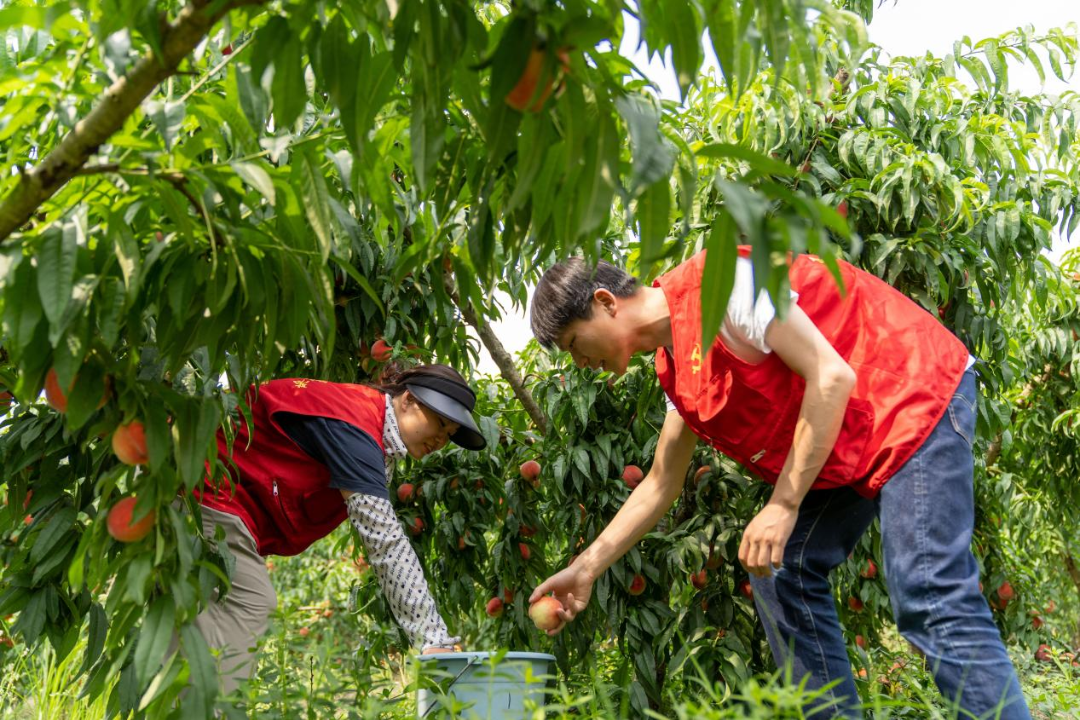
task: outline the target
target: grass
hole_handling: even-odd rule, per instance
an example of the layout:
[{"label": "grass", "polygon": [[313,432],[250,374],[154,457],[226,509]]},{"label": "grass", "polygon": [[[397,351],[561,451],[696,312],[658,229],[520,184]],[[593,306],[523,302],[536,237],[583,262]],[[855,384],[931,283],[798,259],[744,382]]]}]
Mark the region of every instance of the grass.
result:
[{"label": "grass", "polygon": [[[363,602],[378,602],[376,592],[349,593],[357,575],[338,546],[288,559],[276,558],[272,574],[279,598],[279,611],[262,643],[258,675],[245,687],[242,708],[221,704],[222,713],[228,718],[288,719],[411,720],[416,718],[414,669],[407,656],[397,646],[401,639],[395,626],[374,621]],[[97,720],[107,717],[108,692],[92,704],[78,697],[84,645],[82,641],[62,663],[47,645],[33,652],[19,646],[0,649],[0,718],[20,720]],[[710,720],[802,718],[801,708],[809,695],[802,689],[779,681],[778,675],[759,675],[734,687],[689,665],[679,677],[670,680],[662,712],[648,715],[654,720]],[[941,699],[929,674],[896,633],[886,634],[883,646],[854,654],[859,691],[866,703],[868,719],[952,720],[956,716]],[[629,705],[630,690],[620,683],[620,657],[614,643],[598,646],[592,665],[558,681],[544,711],[538,709],[531,720],[637,719]],[[1014,644],[1011,648],[1033,716],[1038,720],[1075,719],[1080,707],[1080,669],[1062,652],[1053,653],[1051,662],[1036,662],[1030,649]],[[430,713],[428,719],[455,717],[454,713]]]}]

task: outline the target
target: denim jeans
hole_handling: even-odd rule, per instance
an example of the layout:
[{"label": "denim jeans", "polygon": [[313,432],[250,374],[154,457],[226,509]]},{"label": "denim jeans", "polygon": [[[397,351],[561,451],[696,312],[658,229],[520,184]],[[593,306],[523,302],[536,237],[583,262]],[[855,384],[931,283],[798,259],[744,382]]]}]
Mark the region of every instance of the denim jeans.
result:
[{"label": "denim jeans", "polygon": [[778,665],[790,664],[794,682],[807,678],[807,688],[816,689],[840,681],[828,695],[806,710],[808,718],[863,717],[828,577],[830,571],[844,561],[875,517],[880,518],[884,572],[894,616],[901,634],[923,652],[940,691],[962,718],[1031,719],[1014,669],[986,601],[979,589],[978,566],[970,548],[974,517],[973,456],[975,381],[973,368],[965,372],[944,416],[918,451],[885,485],[875,499],[867,499],[846,488],[808,492],[785,552],[782,567],[766,578],[751,578],[755,602]]}]

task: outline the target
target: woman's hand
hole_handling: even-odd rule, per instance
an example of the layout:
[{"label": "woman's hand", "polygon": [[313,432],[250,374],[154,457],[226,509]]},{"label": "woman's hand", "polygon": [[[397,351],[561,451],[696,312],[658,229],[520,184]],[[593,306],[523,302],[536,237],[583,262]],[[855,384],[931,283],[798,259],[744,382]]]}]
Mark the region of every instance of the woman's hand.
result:
[{"label": "woman's hand", "polygon": [[422,651],[423,655],[441,654],[446,653],[459,652],[462,650],[458,644],[453,648],[449,648],[433,647],[427,648]]},{"label": "woman's hand", "polygon": [[585,609],[591,596],[591,591],[594,580],[584,570],[571,566],[548,578],[531,593],[529,601],[533,603],[552,592],[564,607],[557,612],[561,621],[557,627],[546,632],[550,637],[559,633],[566,624],[574,619],[576,615]]}]

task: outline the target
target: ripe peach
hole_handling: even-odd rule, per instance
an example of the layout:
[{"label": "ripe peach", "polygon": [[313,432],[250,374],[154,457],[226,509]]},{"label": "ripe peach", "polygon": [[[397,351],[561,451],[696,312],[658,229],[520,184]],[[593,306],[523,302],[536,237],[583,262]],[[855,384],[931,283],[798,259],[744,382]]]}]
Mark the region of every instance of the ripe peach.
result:
[{"label": "ripe peach", "polygon": [[632,489],[636,488],[642,480],[644,475],[641,469],[635,465],[626,465],[622,474],[622,478],[627,485]]},{"label": "ripe peach", "polygon": [[137,420],[125,425],[120,425],[113,434],[111,443],[113,451],[121,462],[130,465],[145,465],[149,460],[144,424]]},{"label": "ripe peach", "polygon": [[703,569],[695,573],[690,573],[690,580],[695,589],[702,590],[707,586],[707,571]]},{"label": "ripe peach", "polygon": [[527,562],[531,557],[531,551],[528,545],[524,543],[519,543],[518,545],[519,551],[523,560]]},{"label": "ripe peach", "polygon": [[562,622],[557,612],[563,609],[560,601],[553,597],[546,596],[541,598],[531,605],[528,613],[530,618],[538,629],[546,631],[555,629]]},{"label": "ripe peach", "polygon": [[739,591],[746,599],[751,600],[753,599],[753,589],[751,583],[747,580],[743,579],[745,580],[741,581],[738,587]]},{"label": "ripe peach", "polygon": [[851,610],[855,612],[861,612],[864,608],[864,604],[862,600],[854,596],[850,596],[848,600],[848,605]]},{"label": "ripe peach", "polygon": [[540,464],[534,460],[528,460],[520,466],[519,471],[522,477],[528,481],[533,482],[537,481],[541,470]]},{"label": "ripe peach", "polygon": [[713,469],[707,465],[703,465],[697,469],[693,478],[695,487],[700,484],[701,480]]},{"label": "ripe peach", "polygon": [[112,537],[121,542],[129,543],[141,540],[151,533],[155,522],[156,511],[152,509],[136,522],[132,522],[133,513],[136,503],[136,496],[127,496],[115,503],[109,511],[107,518],[107,530]]},{"label": "ripe peach", "polygon": [[[522,74],[513,89],[506,95],[505,100],[508,105],[519,112],[524,112],[527,108],[529,112],[536,112],[540,111],[553,89],[554,73],[553,69],[545,68],[546,56],[544,49],[535,46],[531,51]],[[559,49],[558,54],[559,61],[565,70],[569,63],[569,57],[565,49]],[[542,85],[538,92],[537,85]]]},{"label": "ripe peach", "polygon": [[646,586],[644,577],[640,574],[635,574],[628,588],[628,593],[633,596],[637,596],[642,594]]},{"label": "ripe peach", "polygon": [[997,594],[1004,605],[1011,601],[1015,596],[1015,593],[1009,581],[1004,581],[997,591]]},{"label": "ripe peach", "polygon": [[862,578],[869,579],[874,579],[877,574],[877,567],[873,560],[868,560],[866,567],[862,570],[860,574]]},{"label": "ripe peach", "polygon": [[414,486],[410,483],[405,483],[397,488],[397,495],[399,502],[408,502],[412,500],[414,493]]},{"label": "ripe peach", "polygon": [[385,362],[391,358],[393,350],[391,345],[381,338],[372,343],[370,356],[377,362]]},{"label": "ripe peach", "polygon": [[[61,388],[55,369],[50,369],[46,376],[44,387],[47,402],[53,409],[62,414],[66,412],[68,404],[68,396],[74,388],[77,381],[77,375],[72,381],[66,391]],[[106,377],[104,393],[96,408],[101,408],[108,400],[111,395],[111,388],[110,381]]]},{"label": "ripe peach", "polygon": [[502,599],[493,596],[486,604],[486,612],[488,616],[496,618],[502,615],[504,607]]}]

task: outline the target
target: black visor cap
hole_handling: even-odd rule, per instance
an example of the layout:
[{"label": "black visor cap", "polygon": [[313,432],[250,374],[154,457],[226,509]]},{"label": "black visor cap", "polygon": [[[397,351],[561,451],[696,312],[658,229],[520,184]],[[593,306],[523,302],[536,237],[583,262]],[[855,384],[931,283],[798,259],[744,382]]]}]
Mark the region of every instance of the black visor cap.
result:
[{"label": "black visor cap", "polygon": [[480,433],[472,414],[475,403],[475,395],[471,389],[462,383],[435,376],[422,376],[408,379],[405,384],[409,391],[421,404],[445,418],[459,425],[459,429],[450,436],[450,440],[461,447],[471,450],[480,450],[486,448],[486,441]]}]

